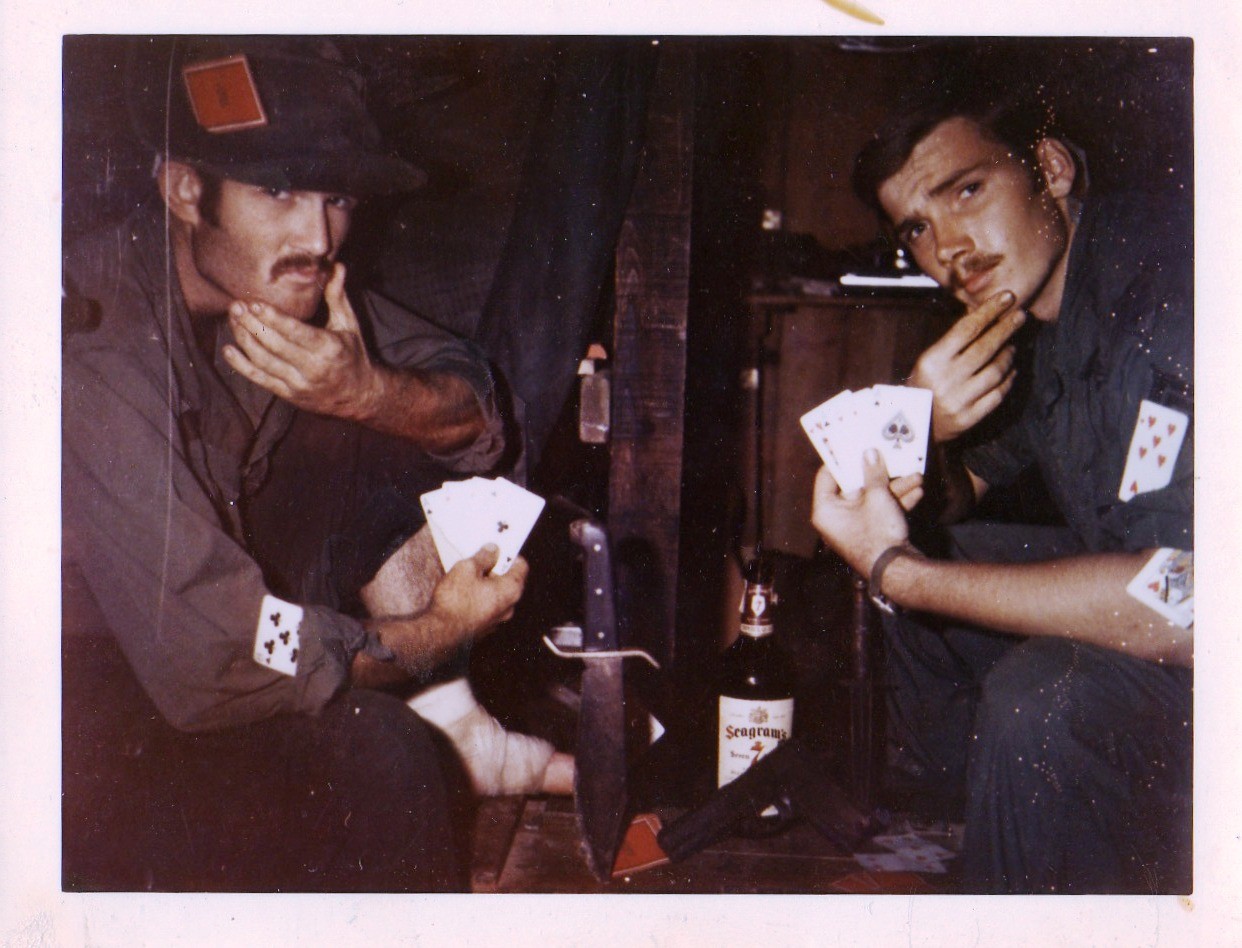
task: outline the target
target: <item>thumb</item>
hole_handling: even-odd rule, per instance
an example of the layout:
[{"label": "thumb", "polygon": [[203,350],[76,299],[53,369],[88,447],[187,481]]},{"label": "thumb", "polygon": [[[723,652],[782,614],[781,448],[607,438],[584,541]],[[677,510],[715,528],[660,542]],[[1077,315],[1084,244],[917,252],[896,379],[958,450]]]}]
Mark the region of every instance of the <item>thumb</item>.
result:
[{"label": "thumb", "polygon": [[864,452],[863,459],[864,487],[868,489],[886,489],[889,481],[886,463],[882,455],[874,448],[869,448]]},{"label": "thumb", "polygon": [[840,493],[840,489],[838,484],[827,465],[823,465],[817,473],[813,488],[813,497],[815,501],[832,497]]},{"label": "thumb", "polygon": [[326,327],[330,330],[355,334],[360,334],[359,324],[350,302],[345,292],[346,267],[341,262],[336,262],[331,277],[324,290],[324,298],[328,306],[329,316]]},{"label": "thumb", "polygon": [[494,544],[489,543],[480,548],[473,556],[472,559],[479,570],[480,575],[487,575],[494,567],[497,564],[499,556],[499,548]]}]

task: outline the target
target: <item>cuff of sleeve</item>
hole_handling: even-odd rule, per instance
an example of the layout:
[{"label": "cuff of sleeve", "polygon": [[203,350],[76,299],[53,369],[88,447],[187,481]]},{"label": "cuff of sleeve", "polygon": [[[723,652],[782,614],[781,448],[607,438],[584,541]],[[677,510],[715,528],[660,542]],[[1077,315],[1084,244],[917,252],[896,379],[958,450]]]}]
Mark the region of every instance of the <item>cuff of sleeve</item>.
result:
[{"label": "cuff of sleeve", "polygon": [[479,394],[479,408],[485,420],[485,427],[482,433],[469,445],[456,451],[445,453],[427,452],[428,456],[454,473],[478,473],[491,470],[502,456],[506,444],[503,421],[492,396]]},{"label": "cuff of sleeve", "polygon": [[322,606],[306,606],[299,634],[301,652],[297,669],[298,705],[301,710],[317,712],[347,686],[353,659],[360,651],[380,661],[391,661],[395,656],[376,636],[356,620]]},{"label": "cuff of sleeve", "polygon": [[1013,483],[1027,466],[1024,462],[1006,450],[995,444],[983,444],[967,448],[961,456],[962,463],[975,475],[992,487],[1003,487]]}]

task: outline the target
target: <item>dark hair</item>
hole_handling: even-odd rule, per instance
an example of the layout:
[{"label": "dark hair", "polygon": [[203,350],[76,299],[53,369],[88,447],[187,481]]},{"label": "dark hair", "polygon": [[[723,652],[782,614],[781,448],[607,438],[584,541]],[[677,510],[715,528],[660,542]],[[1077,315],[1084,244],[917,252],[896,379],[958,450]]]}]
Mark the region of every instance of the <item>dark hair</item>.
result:
[{"label": "dark hair", "polygon": [[[952,118],[963,118],[975,123],[985,137],[1008,148],[1026,169],[1035,187],[1042,185],[1036,146],[1045,138],[1067,139],[1057,131],[1053,112],[1040,93],[1010,94],[975,88],[965,92],[948,85],[933,85],[930,92],[920,94],[886,123],[860,151],[853,170],[852,185],[856,195],[875,212],[887,227],[888,221],[878,195],[881,186],[904,166],[917,145],[942,123]],[[1070,145],[1071,150],[1078,159],[1077,149]]]},{"label": "dark hair", "polygon": [[222,185],[222,178],[214,173],[201,168],[195,168],[201,183],[201,190],[198,205],[199,213],[206,222],[215,227],[220,225],[219,213]]}]

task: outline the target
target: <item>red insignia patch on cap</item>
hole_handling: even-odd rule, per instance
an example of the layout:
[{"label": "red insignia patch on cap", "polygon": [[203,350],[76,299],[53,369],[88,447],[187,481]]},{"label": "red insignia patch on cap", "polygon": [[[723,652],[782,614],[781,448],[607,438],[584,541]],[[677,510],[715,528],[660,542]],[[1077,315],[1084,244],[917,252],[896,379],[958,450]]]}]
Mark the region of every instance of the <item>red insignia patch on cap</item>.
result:
[{"label": "red insignia patch on cap", "polygon": [[196,119],[201,127],[212,133],[232,131],[266,125],[267,119],[245,55],[238,55],[229,58],[187,65],[182,70],[188,96]]}]

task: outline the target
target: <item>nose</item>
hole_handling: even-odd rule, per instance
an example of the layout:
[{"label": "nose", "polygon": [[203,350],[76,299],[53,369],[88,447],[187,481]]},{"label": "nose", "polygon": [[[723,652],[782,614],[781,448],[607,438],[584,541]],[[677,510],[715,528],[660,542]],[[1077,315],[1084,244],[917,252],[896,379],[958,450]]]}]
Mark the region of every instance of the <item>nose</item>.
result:
[{"label": "nose", "polygon": [[314,193],[299,195],[294,223],[294,235],[293,243],[298,251],[320,257],[329,257],[334,249],[335,240],[328,202]]},{"label": "nose", "polygon": [[934,229],[936,244],[936,259],[943,267],[950,268],[958,258],[968,254],[973,250],[973,243],[966,231],[951,219],[945,219],[937,222]]}]

